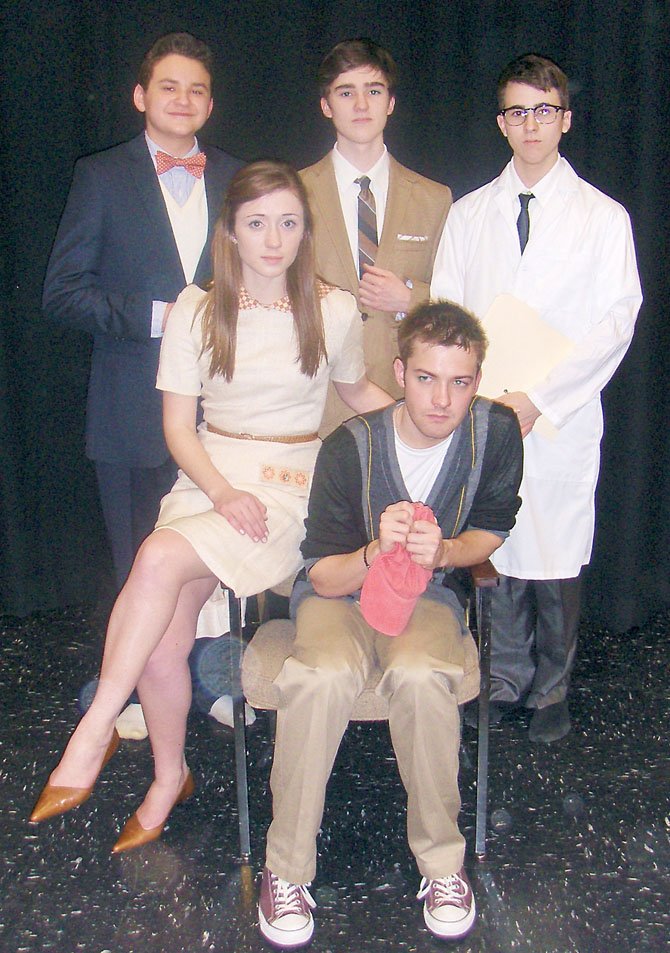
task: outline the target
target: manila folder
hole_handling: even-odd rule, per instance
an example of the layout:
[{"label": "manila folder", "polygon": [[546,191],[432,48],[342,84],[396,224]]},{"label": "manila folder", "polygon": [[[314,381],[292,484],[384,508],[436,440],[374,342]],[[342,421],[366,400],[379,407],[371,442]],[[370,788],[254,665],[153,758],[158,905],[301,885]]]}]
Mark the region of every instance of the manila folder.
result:
[{"label": "manila folder", "polygon": [[[537,311],[522,301],[509,294],[497,295],[482,321],[489,343],[482,369],[482,377],[477,393],[492,399],[515,391],[528,392],[574,349],[573,342],[541,319]],[[534,430],[551,439],[556,436],[556,428],[542,415],[535,424]]]}]

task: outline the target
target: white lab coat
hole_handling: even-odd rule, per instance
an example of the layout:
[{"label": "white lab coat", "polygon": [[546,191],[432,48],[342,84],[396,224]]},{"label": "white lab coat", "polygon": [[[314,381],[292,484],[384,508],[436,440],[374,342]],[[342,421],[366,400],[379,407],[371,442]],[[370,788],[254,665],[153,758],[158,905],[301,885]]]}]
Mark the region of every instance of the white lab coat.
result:
[{"label": "white lab coat", "polygon": [[[459,200],[450,211],[435,261],[430,297],[455,300],[482,318],[498,294],[508,293],[528,303],[544,320],[576,344],[572,353],[527,391],[531,400],[559,431],[553,441],[533,430],[524,440],[524,474],[520,492],[523,501],[513,531],[492,559],[499,572],[519,579],[572,579],[590,559],[594,532],[595,498],[603,425],[600,394],[621,361],[630,343],[642,298],[629,215],[622,206],[579,178],[565,159],[559,157],[554,187],[531,225],[529,241],[521,257],[516,226],[519,206],[510,162],[497,179]],[[495,361],[496,355],[489,350],[486,361]]]}]

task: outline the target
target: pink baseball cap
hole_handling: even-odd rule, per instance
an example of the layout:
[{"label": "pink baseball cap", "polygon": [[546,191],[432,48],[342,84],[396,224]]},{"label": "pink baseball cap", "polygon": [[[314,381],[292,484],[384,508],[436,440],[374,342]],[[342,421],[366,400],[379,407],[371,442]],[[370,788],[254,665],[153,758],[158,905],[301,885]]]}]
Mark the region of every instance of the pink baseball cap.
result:
[{"label": "pink baseball cap", "polygon": [[[389,636],[398,636],[404,631],[408,624],[419,596],[425,591],[433,572],[414,563],[407,551],[400,543],[396,543],[392,550],[377,557],[369,569],[361,589],[360,603],[362,615],[371,627]],[[431,509],[423,504],[415,503],[414,519],[436,521]]]}]

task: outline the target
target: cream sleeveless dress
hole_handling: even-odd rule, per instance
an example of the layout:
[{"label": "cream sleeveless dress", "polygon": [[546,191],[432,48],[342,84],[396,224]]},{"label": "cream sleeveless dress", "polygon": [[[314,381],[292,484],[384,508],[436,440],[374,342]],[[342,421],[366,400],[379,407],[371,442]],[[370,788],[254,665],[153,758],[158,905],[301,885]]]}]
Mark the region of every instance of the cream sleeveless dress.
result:
[{"label": "cream sleeveless dress", "polygon": [[[209,374],[209,354],[201,354],[201,315],[195,313],[206,293],[191,284],[180,294],[169,316],[161,349],[157,386],[160,390],[200,397],[204,419],[219,430],[267,436],[303,434],[319,431],[329,380],[355,384],[365,373],[362,345],[362,322],[353,297],[347,292],[322,284],[320,289],[328,362],[323,361],[314,379],[300,373],[292,315],[286,298],[264,307],[241,291],[235,367],[232,382]],[[163,499],[155,528],[168,528],[185,536],[211,571],[240,597],[255,594],[281,582],[301,567],[300,544],[303,538],[308,496],[320,440],[294,444],[234,439],[210,432],[202,422],[197,435],[213,463],[234,487],[255,494],[268,509],[268,542],[256,543],[235,531],[224,517],[214,511],[208,497],[180,470],[174,487]]]}]

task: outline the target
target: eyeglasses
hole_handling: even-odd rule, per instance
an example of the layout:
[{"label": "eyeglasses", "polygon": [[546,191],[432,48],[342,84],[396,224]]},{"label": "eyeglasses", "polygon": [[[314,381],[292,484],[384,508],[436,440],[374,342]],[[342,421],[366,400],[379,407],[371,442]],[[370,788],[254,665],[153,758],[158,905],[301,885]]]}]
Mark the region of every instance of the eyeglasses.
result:
[{"label": "eyeglasses", "polygon": [[559,111],[565,111],[565,107],[545,103],[541,103],[533,107],[527,107],[513,106],[502,109],[499,113],[509,125],[515,126],[519,126],[523,124],[530,113],[533,113],[535,120],[540,124],[551,124],[555,122]]}]

